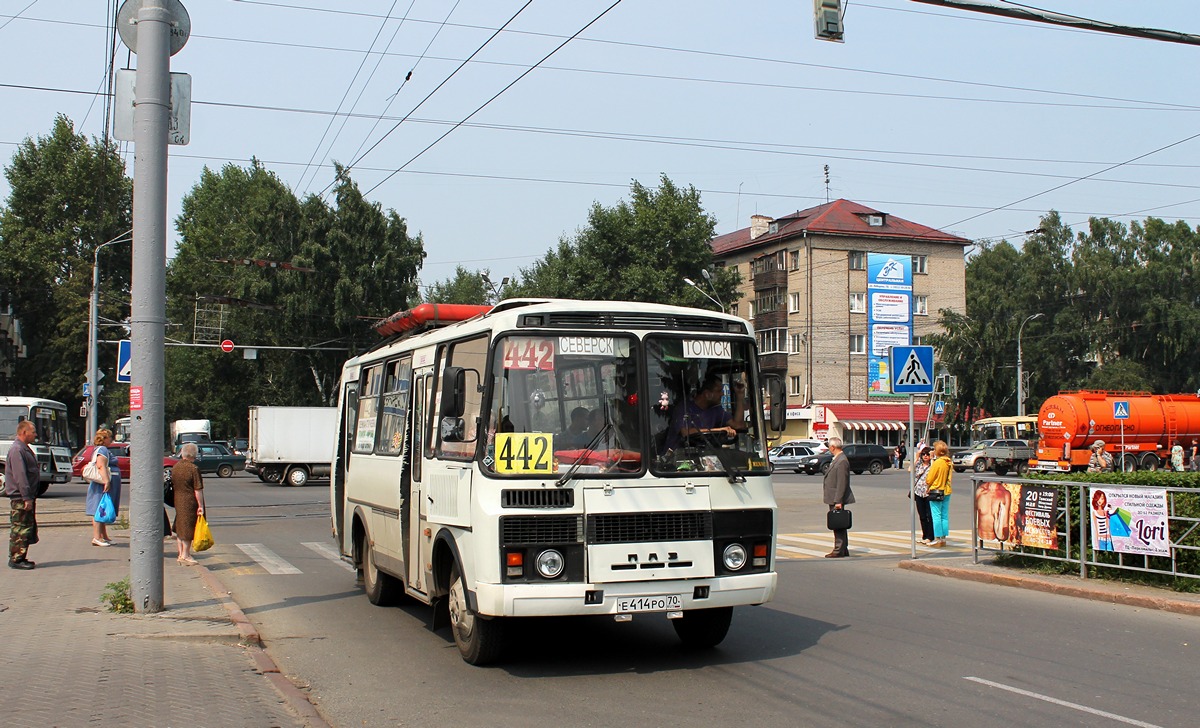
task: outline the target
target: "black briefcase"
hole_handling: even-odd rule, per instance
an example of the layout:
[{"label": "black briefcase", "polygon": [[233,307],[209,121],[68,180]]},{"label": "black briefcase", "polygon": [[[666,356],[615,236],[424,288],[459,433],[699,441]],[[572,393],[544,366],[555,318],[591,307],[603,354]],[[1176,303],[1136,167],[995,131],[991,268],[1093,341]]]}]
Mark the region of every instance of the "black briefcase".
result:
[{"label": "black briefcase", "polygon": [[844,508],[839,510],[836,509],[828,511],[827,520],[827,528],[830,530],[848,530],[852,528],[852,512]]}]

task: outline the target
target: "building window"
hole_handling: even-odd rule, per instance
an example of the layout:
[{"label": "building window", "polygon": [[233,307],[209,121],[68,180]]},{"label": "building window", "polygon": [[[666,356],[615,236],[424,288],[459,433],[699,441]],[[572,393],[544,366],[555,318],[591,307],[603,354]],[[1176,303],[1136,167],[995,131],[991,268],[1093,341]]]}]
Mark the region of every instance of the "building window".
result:
[{"label": "building window", "polygon": [[785,262],[786,250],[780,250],[778,252],[761,256],[753,260],[751,264],[751,269],[752,277],[774,271],[781,271],[785,270]]},{"label": "building window", "polygon": [[928,315],[928,295],[918,295],[914,297],[914,315]]},{"label": "building window", "polygon": [[801,376],[789,376],[789,394],[793,396],[801,396],[803,393],[802,389],[803,385]]},{"label": "building window", "polygon": [[738,303],[734,303],[730,305],[730,314],[734,316],[738,316]]},{"label": "building window", "polygon": [[800,269],[800,250],[795,250],[790,252],[790,269],[794,271]]},{"label": "building window", "polygon": [[922,255],[912,256],[913,274],[928,274],[927,270],[928,256]]},{"label": "building window", "polygon": [[796,292],[788,294],[788,307],[789,313],[796,313],[800,312],[801,298],[800,293]]},{"label": "building window", "polygon": [[794,333],[790,335],[790,353],[795,354],[803,353],[804,345],[804,333]]},{"label": "building window", "polygon": [[925,341],[926,337],[924,336],[916,335],[912,337],[912,345],[916,346],[925,345]]},{"label": "building window", "polygon": [[757,332],[760,354],[781,353],[786,353],[787,337],[786,329],[768,329]]},{"label": "building window", "polygon": [[866,334],[850,334],[850,354],[861,355],[866,353]]},{"label": "building window", "polygon": [[784,300],[783,289],[776,287],[770,289],[766,289],[759,293],[752,303],[753,316],[758,316],[767,313],[780,310],[782,308]]},{"label": "building window", "polygon": [[867,257],[865,252],[859,251],[850,251],[848,255],[849,259],[849,270],[866,270],[866,261]]},{"label": "building window", "polygon": [[849,309],[850,313],[866,313],[866,294],[861,292],[857,293],[849,293]]}]

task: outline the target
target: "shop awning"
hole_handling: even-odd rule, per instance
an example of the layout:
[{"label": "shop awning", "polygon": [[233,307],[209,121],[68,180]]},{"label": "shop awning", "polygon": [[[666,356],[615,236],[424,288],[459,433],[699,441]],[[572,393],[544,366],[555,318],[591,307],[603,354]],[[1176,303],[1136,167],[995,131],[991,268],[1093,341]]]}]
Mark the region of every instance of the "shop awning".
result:
[{"label": "shop awning", "polygon": [[[831,424],[835,422],[849,430],[908,430],[909,411],[907,403],[848,403],[840,404],[834,403],[823,405],[826,412],[826,422]],[[929,408],[928,404],[914,405],[913,416],[916,423],[924,424]]]},{"label": "shop awning", "polygon": [[852,430],[906,430],[907,426],[903,423],[888,421],[841,421],[840,423],[844,428]]}]

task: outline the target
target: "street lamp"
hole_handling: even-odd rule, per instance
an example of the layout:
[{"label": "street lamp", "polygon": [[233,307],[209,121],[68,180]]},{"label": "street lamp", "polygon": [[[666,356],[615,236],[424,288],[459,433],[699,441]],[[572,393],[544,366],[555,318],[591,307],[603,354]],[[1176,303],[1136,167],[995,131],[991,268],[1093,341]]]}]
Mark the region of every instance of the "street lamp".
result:
[{"label": "street lamp", "polygon": [[88,344],[88,365],[87,372],[88,392],[87,441],[89,445],[94,439],[97,427],[98,377],[98,358],[97,354],[98,334],[98,300],[99,294],[98,253],[105,247],[116,244],[131,241],[132,229],[115,238],[96,247],[94,251],[93,275],[89,317]]},{"label": "street lamp", "polygon": [[1023,365],[1021,339],[1024,326],[1030,321],[1043,316],[1044,314],[1040,312],[1029,316],[1024,320],[1019,328],[1017,340],[1018,346],[1017,369],[1017,416],[1024,416],[1024,398]]},{"label": "street lamp", "polygon": [[[686,284],[694,288],[707,298],[718,306],[720,311],[724,314],[725,310],[723,303],[700,287],[692,280],[688,277],[684,277],[683,280]],[[702,271],[711,286],[711,281],[710,274],[708,274],[707,270]]]}]

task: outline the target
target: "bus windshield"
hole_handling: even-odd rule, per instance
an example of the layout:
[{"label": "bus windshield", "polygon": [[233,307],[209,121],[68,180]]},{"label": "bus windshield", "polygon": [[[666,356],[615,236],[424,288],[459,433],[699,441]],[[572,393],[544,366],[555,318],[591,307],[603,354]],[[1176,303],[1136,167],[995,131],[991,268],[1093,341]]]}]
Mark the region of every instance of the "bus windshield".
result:
[{"label": "bus windshield", "polygon": [[66,411],[46,406],[0,405],[0,439],[11,440],[15,438],[17,423],[28,418],[34,422],[37,435],[36,444],[57,447],[69,447],[70,443]]},{"label": "bus windshield", "polygon": [[[761,426],[761,404],[752,381],[752,346],[746,342],[651,338],[644,343],[629,335],[599,335],[594,334],[508,335],[497,339],[492,351],[491,406],[488,414],[487,449],[482,460],[483,471],[500,476],[530,477],[641,474],[647,462],[657,474],[702,471],[730,474],[767,471]],[[695,403],[704,384],[710,385],[702,399],[707,406],[703,414]]]},{"label": "bus windshield", "polygon": [[1033,416],[1016,416],[1012,417],[995,417],[978,420],[971,427],[973,443],[983,440],[1012,439],[1019,439],[1033,442],[1038,439],[1037,428],[1037,418]]}]

